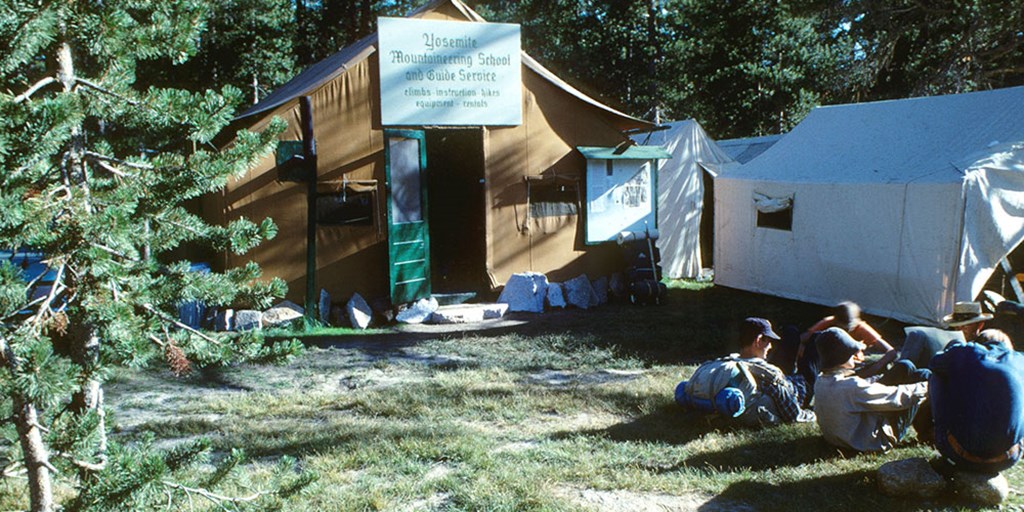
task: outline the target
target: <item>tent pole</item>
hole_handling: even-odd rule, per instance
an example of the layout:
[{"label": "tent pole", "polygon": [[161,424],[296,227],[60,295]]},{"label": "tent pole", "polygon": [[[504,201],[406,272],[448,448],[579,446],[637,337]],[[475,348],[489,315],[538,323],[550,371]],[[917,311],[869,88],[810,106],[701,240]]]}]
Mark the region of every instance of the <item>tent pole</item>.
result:
[{"label": "tent pole", "polygon": [[300,117],[303,147],[303,153],[306,167],[305,174],[307,185],[307,220],[306,283],[304,313],[307,326],[311,324],[316,317],[314,310],[317,304],[317,299],[315,294],[316,274],[316,218],[317,214],[316,201],[317,171],[317,160],[316,145],[313,130],[312,104],[310,96],[301,96],[300,101]]},{"label": "tent pole", "polygon": [[1020,302],[1024,302],[1024,288],[1023,290],[1020,283],[1016,277],[1016,273],[1009,263],[1007,257],[1004,256],[999,262],[1003,270],[1010,282],[1011,287],[1015,294],[1016,301]]}]

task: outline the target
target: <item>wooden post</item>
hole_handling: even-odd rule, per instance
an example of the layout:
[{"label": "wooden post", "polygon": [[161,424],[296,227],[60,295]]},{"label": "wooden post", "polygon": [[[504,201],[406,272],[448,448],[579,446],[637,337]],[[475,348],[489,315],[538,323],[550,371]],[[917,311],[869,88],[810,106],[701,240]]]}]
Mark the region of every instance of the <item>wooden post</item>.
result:
[{"label": "wooden post", "polygon": [[316,285],[316,218],[317,214],[316,201],[317,175],[317,162],[316,145],[313,130],[313,116],[311,98],[303,95],[300,99],[300,114],[305,170],[305,176],[307,184],[307,253],[305,302],[304,309],[307,326],[318,316],[313,312],[317,306]]}]

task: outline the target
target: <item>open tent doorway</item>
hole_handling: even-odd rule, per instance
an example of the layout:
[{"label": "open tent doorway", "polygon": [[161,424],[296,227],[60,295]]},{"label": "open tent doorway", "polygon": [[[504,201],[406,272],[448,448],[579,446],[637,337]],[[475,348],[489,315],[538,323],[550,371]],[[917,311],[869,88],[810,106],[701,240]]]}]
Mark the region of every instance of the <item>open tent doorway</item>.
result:
[{"label": "open tent doorway", "polygon": [[461,129],[427,129],[426,136],[428,170],[427,178],[431,199],[429,206],[431,250],[431,274],[434,293],[480,292],[490,289],[486,273],[486,230],[484,204],[485,187],[484,174],[483,130],[478,128]]},{"label": "open tent doorway", "polygon": [[703,275],[703,268],[713,268],[714,238],[714,181],[715,175],[708,169],[702,165],[698,164],[702,171],[703,189],[703,193],[699,237],[701,260],[702,264],[701,275]]}]

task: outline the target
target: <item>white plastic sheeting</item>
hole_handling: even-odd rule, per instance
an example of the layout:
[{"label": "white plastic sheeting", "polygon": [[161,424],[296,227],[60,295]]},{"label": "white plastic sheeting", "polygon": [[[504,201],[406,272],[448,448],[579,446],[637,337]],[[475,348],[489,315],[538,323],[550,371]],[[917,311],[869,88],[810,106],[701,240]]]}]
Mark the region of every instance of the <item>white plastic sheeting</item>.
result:
[{"label": "white plastic sheeting", "polygon": [[670,159],[659,161],[657,182],[658,194],[658,229],[660,236],[656,243],[661,255],[661,265],[664,276],[672,278],[694,278],[700,276],[702,267],[700,228],[704,205],[704,185],[703,174],[706,168],[710,172],[733,160],[721,150],[696,121],[687,120],[669,124],[669,129],[633,137],[639,144],[663,146],[672,155]]},{"label": "white plastic sheeting", "polygon": [[[854,299],[868,312],[906,321],[934,325],[960,300],[974,300],[1000,260],[1024,240],[1024,122],[1024,86],[985,92],[817,108],[788,135],[746,165],[729,167],[716,178],[715,277],[716,284],[828,305]],[[772,197],[792,197],[792,230],[758,228],[756,209],[750,197],[756,193]]]}]

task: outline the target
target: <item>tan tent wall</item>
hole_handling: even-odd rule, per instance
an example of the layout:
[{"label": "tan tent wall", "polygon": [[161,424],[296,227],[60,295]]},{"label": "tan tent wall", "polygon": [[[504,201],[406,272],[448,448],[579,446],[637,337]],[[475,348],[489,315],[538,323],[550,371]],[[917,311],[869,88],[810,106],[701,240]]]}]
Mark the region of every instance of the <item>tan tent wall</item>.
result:
[{"label": "tan tent wall", "polygon": [[[562,281],[584,272],[593,277],[610,273],[619,263],[617,249],[607,246],[584,247],[580,236],[582,215],[552,233],[521,232],[527,202],[524,176],[542,174],[584,176],[585,160],[574,148],[579,145],[614,145],[626,139],[619,130],[642,125],[580,100],[524,64],[523,69],[523,122],[521,126],[484,129],[485,190],[487,269],[493,287],[502,285],[512,273],[528,271],[546,272],[552,280]],[[342,299],[356,292],[370,299],[388,295],[388,263],[383,132],[379,118],[378,61],[374,52],[307,94],[312,98],[319,182],[376,179],[379,185],[377,195],[378,221],[372,226],[319,226],[317,230],[317,286]],[[288,283],[288,299],[301,303],[305,295],[306,246],[306,183],[278,182],[274,155],[270,155],[239,179],[232,180],[221,194],[204,199],[204,214],[213,221],[222,223],[244,217],[257,221],[270,217],[278,225],[278,236],[245,255],[223,255],[219,263],[227,268],[256,260],[267,277],[280,277]],[[297,98],[267,113],[244,120],[232,129],[245,127],[258,132],[276,115],[289,123],[280,140],[301,140]],[[423,18],[463,20],[467,17],[454,3],[444,3],[436,10],[420,14]]]},{"label": "tan tent wall", "polygon": [[603,114],[564,92],[524,67],[523,124],[516,127],[492,128],[485,131],[486,177],[489,192],[486,199],[488,236],[487,243],[488,272],[494,285],[503,284],[513,273],[531,271],[547,273],[550,280],[563,281],[582,273],[594,277],[612,272],[619,262],[617,250],[604,246],[584,246],[579,234],[582,229],[582,210],[576,221],[552,233],[544,233],[537,229],[522,230],[527,205],[525,175],[569,175],[581,178],[581,192],[585,194],[582,183],[587,162],[575,148],[580,145],[613,146],[623,140],[622,134],[610,124]]},{"label": "tan tent wall", "polygon": [[[383,132],[379,128],[376,58],[362,61],[311,93],[318,160],[318,182],[334,182],[374,179],[378,180],[377,209],[379,222],[372,226],[317,226],[317,286],[342,297],[357,291],[368,298],[387,294],[387,261],[384,190]],[[223,264],[230,268],[254,259],[262,267],[266,276],[280,277],[288,283],[290,300],[301,302],[305,294],[306,250],[306,184],[278,182],[274,155],[270,155],[241,178],[230,182],[221,196],[220,205],[209,205],[207,211],[224,211],[224,221],[245,217],[256,220],[270,216],[278,226],[278,236],[245,256],[226,255]],[[288,129],[280,136],[280,140],[301,140],[297,101],[292,101],[254,123],[249,129],[258,131],[266,127],[272,117],[279,116],[288,122]]]}]

